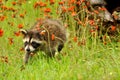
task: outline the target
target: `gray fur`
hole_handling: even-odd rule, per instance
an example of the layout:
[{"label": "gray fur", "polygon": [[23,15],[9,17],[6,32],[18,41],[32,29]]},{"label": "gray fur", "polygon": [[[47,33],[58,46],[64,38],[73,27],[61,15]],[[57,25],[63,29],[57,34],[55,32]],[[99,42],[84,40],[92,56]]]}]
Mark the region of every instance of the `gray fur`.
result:
[{"label": "gray fur", "polygon": [[40,45],[38,45],[40,46],[34,49],[36,50],[32,51],[26,51],[25,49],[26,53],[24,59],[25,63],[27,63],[29,58],[29,55],[34,52],[38,50],[45,52],[46,54],[47,55],[51,57],[54,56],[56,51],[60,52],[64,46],[64,44],[66,41],[67,40],[66,31],[63,25],[57,20],[47,19],[44,19],[37,21],[33,27],[29,30],[28,31],[26,30],[21,30],[21,32],[25,34],[22,35],[24,35],[24,39],[27,38],[29,38],[30,39],[27,45],[32,46],[31,43],[33,42],[30,40],[34,39],[38,44],[38,41]]}]

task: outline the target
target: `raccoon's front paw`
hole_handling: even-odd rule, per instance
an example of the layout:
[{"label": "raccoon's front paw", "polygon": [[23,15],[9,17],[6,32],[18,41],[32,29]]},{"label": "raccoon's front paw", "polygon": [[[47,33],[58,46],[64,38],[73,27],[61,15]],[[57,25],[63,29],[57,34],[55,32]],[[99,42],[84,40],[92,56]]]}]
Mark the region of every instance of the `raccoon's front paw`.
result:
[{"label": "raccoon's front paw", "polygon": [[28,58],[29,60],[30,53],[26,53],[24,57],[24,64],[28,63]]}]

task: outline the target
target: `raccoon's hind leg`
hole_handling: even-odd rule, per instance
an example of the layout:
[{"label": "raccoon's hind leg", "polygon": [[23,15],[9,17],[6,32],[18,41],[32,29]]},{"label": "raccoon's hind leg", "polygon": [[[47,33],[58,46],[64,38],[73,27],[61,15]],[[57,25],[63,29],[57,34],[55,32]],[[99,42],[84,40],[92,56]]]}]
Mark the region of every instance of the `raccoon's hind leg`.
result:
[{"label": "raccoon's hind leg", "polygon": [[60,52],[64,46],[64,44],[62,44],[58,45],[58,48],[57,48],[55,53],[54,56],[57,56]]},{"label": "raccoon's hind leg", "polygon": [[54,57],[59,54],[62,49],[64,46],[64,44],[60,44],[60,46],[59,44],[57,48],[52,48],[49,53],[50,58],[51,57]]},{"label": "raccoon's hind leg", "polygon": [[49,55],[50,57],[54,57],[55,55],[56,50],[54,48],[50,50]]}]

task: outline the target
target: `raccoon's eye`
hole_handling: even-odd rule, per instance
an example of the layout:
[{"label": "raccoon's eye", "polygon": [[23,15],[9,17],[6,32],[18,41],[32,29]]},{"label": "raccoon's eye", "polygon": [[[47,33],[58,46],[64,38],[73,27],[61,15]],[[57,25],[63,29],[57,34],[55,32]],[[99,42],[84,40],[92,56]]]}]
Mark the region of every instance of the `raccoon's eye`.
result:
[{"label": "raccoon's eye", "polygon": [[29,44],[28,42],[25,42],[24,45],[25,46]]},{"label": "raccoon's eye", "polygon": [[35,48],[39,47],[41,45],[39,43],[33,42],[30,44]]}]

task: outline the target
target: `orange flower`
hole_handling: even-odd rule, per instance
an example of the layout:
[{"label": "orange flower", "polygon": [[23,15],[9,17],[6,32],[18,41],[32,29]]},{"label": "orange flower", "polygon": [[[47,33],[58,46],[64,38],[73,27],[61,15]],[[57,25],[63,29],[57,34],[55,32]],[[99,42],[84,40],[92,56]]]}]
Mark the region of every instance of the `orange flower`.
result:
[{"label": "orange flower", "polygon": [[76,1],[77,0],[69,0],[69,4],[74,4]]},{"label": "orange flower", "polygon": [[24,50],[23,46],[21,49],[20,47],[20,51],[24,51]]},{"label": "orange flower", "polygon": [[90,25],[94,25],[95,21],[93,20],[89,20],[89,23]]},{"label": "orange flower", "polygon": [[0,27],[0,37],[2,37],[4,32]]},{"label": "orange flower", "polygon": [[12,2],[12,5],[16,5],[17,3],[16,2]]},{"label": "orange flower", "polygon": [[0,4],[2,4],[2,0],[0,0]]},{"label": "orange flower", "polygon": [[63,5],[64,3],[64,1],[60,1],[59,4],[59,5]]},{"label": "orange flower", "polygon": [[8,8],[9,7],[2,5],[4,6],[1,6],[2,11],[3,10],[7,10]]},{"label": "orange flower", "polygon": [[87,8],[87,6],[83,6],[83,8]]},{"label": "orange flower", "polygon": [[66,12],[67,10],[63,5],[61,9],[62,9],[62,12]]},{"label": "orange flower", "polygon": [[7,9],[10,11],[16,12],[15,11],[17,10],[11,7]]},{"label": "orange flower", "polygon": [[68,11],[72,12],[73,10],[74,12],[75,6],[72,6],[68,8]]},{"label": "orange flower", "polygon": [[54,0],[50,0],[50,3],[51,5],[55,3],[55,1]]},{"label": "orange flower", "polygon": [[0,13],[3,13],[5,11],[1,10],[0,9]]},{"label": "orange flower", "polygon": [[71,16],[72,14],[72,16],[76,16],[76,12],[72,12]]},{"label": "orange flower", "polygon": [[105,34],[103,37],[104,41],[107,37]]},{"label": "orange flower", "polygon": [[38,7],[38,3],[37,2],[34,4],[34,8],[37,8]]},{"label": "orange flower", "polygon": [[0,21],[4,21],[6,18],[6,16],[0,16]]},{"label": "orange flower", "polygon": [[97,26],[95,26],[95,29],[98,30],[100,28]]},{"label": "orange flower", "polygon": [[100,13],[96,10],[94,10],[94,13],[98,14]]},{"label": "orange flower", "polygon": [[16,14],[12,14],[12,18],[15,18],[16,16]]},{"label": "orange flower", "polygon": [[47,13],[51,12],[51,9],[50,8],[47,8],[43,11]]},{"label": "orange flower", "polygon": [[114,19],[116,20],[120,17],[118,15],[113,14]]},{"label": "orange flower", "polygon": [[16,32],[14,32],[15,37],[16,36],[20,36],[20,31]]},{"label": "orange flower", "polygon": [[81,0],[81,3],[85,2],[85,0]]},{"label": "orange flower", "polygon": [[106,45],[107,43],[108,42],[104,41],[103,44]]},{"label": "orange flower", "polygon": [[15,42],[13,42],[13,38],[8,38],[10,46],[11,45]]},{"label": "orange flower", "polygon": [[93,29],[90,30],[91,34],[92,33],[96,31]]},{"label": "orange flower", "polygon": [[22,18],[24,18],[24,14],[22,14],[18,15]]},{"label": "orange flower", "polygon": [[116,29],[116,27],[115,26],[111,26],[111,31],[115,31]]},{"label": "orange flower", "polygon": [[37,2],[34,4],[34,8],[36,8],[40,6],[41,7],[45,7],[47,5],[45,3],[41,2]]},{"label": "orange flower", "polygon": [[55,40],[55,35],[53,33],[51,36],[51,40]]},{"label": "orange flower", "polygon": [[81,5],[81,1],[77,1],[76,4],[80,6]]},{"label": "orange flower", "polygon": [[44,7],[48,4],[46,4],[42,2],[40,2],[39,5],[40,7]]},{"label": "orange flower", "polygon": [[78,24],[81,25],[83,24],[82,21],[78,21]]},{"label": "orange flower", "polygon": [[74,42],[77,42],[78,40],[78,38],[76,36],[73,38]]},{"label": "orange flower", "polygon": [[23,28],[23,24],[19,24],[18,27],[19,29]]},{"label": "orange flower", "polygon": [[104,10],[108,10],[104,7],[99,7],[99,10],[106,11]]},{"label": "orange flower", "polygon": [[90,6],[90,2],[89,1],[85,4],[88,6]]}]

